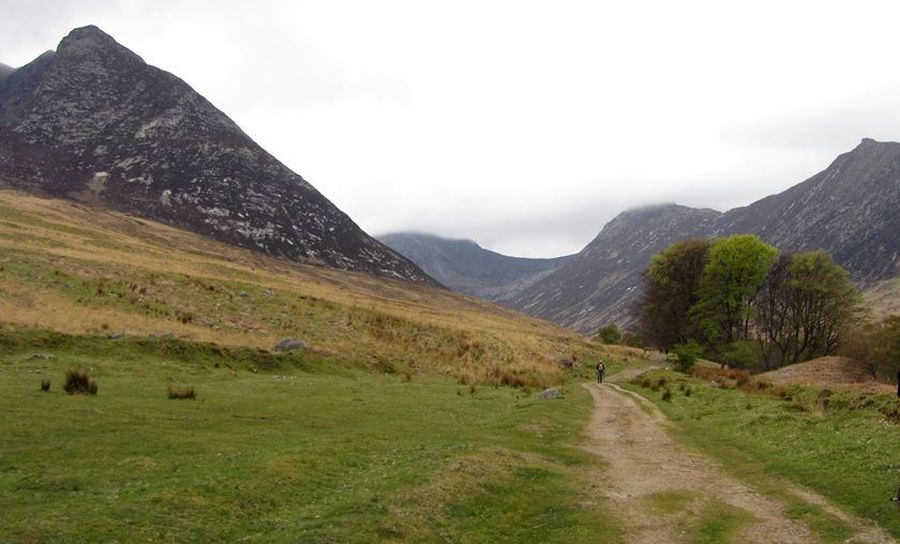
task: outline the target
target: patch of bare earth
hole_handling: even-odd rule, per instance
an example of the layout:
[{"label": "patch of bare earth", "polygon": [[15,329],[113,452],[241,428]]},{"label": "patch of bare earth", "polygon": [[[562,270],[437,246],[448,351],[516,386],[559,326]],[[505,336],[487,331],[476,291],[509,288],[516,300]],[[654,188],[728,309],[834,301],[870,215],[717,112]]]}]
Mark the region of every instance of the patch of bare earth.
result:
[{"label": "patch of bare earth", "polygon": [[[730,476],[712,459],[689,450],[669,437],[666,431],[668,421],[649,401],[609,383],[587,386],[594,398],[595,410],[588,427],[588,450],[602,458],[608,465],[603,484],[609,499],[627,527],[629,543],[667,543],[685,541],[688,533],[697,521],[712,511],[740,512],[748,521],[737,528],[732,541],[754,543],[813,543],[819,540],[807,526],[786,516],[784,504],[761,494]],[[894,541],[877,528],[835,508],[825,499],[807,490],[787,488],[785,492],[810,503],[815,504],[843,520],[857,532],[852,542],[889,543]],[[675,508],[658,508],[660,498],[677,497],[680,503]],[[626,371],[616,376],[617,380],[633,378],[634,373]]]}]

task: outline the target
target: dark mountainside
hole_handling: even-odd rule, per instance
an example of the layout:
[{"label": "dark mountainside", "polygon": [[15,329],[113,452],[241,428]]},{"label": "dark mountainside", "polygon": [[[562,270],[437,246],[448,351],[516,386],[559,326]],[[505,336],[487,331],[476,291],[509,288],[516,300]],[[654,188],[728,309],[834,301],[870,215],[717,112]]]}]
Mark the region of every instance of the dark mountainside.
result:
[{"label": "dark mountainside", "polygon": [[767,197],[746,207],[733,209],[723,214],[712,210],[698,210],[674,205],[627,211],[610,221],[596,238],[569,262],[510,300],[511,305],[532,315],[548,319],[583,332],[593,332],[600,326],[613,322],[628,326],[634,322],[632,309],[639,296],[640,274],[652,256],[670,244],[683,238],[722,236],[740,233],[753,233],[782,250],[800,250],[827,249],[851,274],[852,279],[864,287],[875,281],[900,276],[900,144],[866,139],[855,149],[838,157],[827,169],[780,194]]},{"label": "dark mountainside", "polygon": [[236,245],[295,260],[429,284],[436,283],[411,262],[369,236],[306,181],[262,149],[232,121],[179,78],[150,65],[97,28],[90,26],[73,30],[56,48],[15,71],[0,67],[0,185],[106,206],[140,216],[157,219]]},{"label": "dark mountainside", "polygon": [[536,259],[509,257],[483,248],[471,240],[458,240],[417,233],[395,233],[378,237],[382,242],[414,262],[432,277],[451,289],[495,302],[505,301],[553,271],[572,257],[563,257],[552,259]]},{"label": "dark mountainside", "polygon": [[6,64],[0,63],[0,82],[4,79],[14,71],[14,69]]},{"label": "dark mountainside", "polygon": [[614,322],[625,324],[624,316],[628,315],[630,305],[639,291],[640,275],[652,256],[680,239],[705,236],[712,228],[720,212],[707,209],[696,209],[672,204],[630,210],[622,213],[605,225],[597,237],[572,259],[557,270],[520,293],[510,301],[510,305],[532,315],[548,319],[583,332],[592,332],[604,324]]}]

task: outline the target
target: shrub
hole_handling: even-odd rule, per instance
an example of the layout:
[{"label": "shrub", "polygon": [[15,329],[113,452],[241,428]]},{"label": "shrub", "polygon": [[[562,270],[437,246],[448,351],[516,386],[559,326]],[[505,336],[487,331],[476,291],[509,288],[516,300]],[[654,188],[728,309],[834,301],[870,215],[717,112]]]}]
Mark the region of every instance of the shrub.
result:
[{"label": "shrub", "polygon": [[664,401],[671,402],[672,394],[672,390],[668,387],[667,386],[660,398]]},{"label": "shrub", "polygon": [[51,385],[51,380],[49,379],[43,379],[41,383],[41,391],[45,392],[49,392]]},{"label": "shrub", "polygon": [[193,386],[179,387],[174,387],[169,384],[168,389],[168,399],[179,400],[190,399],[192,400],[196,398],[195,390]]},{"label": "shrub", "polygon": [[85,394],[96,395],[98,387],[96,382],[90,378],[87,372],[82,372],[75,369],[70,369],[66,374],[64,389],[69,395],[78,394]]},{"label": "shrub", "polygon": [[617,324],[613,323],[600,328],[596,336],[599,340],[606,344],[618,344],[622,339],[622,334]]},{"label": "shrub", "polygon": [[690,397],[692,394],[692,388],[689,386],[684,389],[684,394],[686,397]]},{"label": "shrub", "polygon": [[677,359],[676,365],[676,369],[682,372],[686,372],[690,370],[701,354],[701,346],[695,341],[692,340],[686,343],[675,345],[673,349]]}]

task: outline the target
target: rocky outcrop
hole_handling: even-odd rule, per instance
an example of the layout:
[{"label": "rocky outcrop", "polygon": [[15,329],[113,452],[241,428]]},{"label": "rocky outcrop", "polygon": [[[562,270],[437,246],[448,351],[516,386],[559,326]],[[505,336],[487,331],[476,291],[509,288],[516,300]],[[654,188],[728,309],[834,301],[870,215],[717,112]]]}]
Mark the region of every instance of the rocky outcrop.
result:
[{"label": "rocky outcrop", "polygon": [[0,79],[0,177],[14,187],[104,205],[129,213],[161,220],[226,242],[285,258],[434,285],[434,281],[408,260],[364,233],[357,225],[306,181],[257,145],[236,124],[178,77],[149,65],[95,26],[75,29],[53,50]]},{"label": "rocky outcrop", "polygon": [[509,257],[483,248],[471,240],[456,240],[418,233],[396,233],[378,237],[382,242],[414,262],[432,277],[451,289],[495,302],[504,302],[555,270],[571,258],[565,257],[550,259],[536,259]]}]

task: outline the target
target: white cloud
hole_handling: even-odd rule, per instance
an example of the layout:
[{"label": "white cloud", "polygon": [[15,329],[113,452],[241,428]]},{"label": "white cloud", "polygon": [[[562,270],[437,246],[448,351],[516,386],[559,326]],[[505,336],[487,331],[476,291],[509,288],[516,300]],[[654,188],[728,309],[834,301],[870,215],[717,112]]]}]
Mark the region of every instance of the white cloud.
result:
[{"label": "white cloud", "polygon": [[593,238],[605,222],[623,208],[646,202],[669,201],[725,209],[784,189],[818,171],[865,136],[896,140],[900,134],[900,108],[893,99],[900,86],[900,73],[894,70],[895,22],[900,19],[900,6],[893,2],[765,1],[741,3],[704,1],[572,2],[259,2],[96,1],[78,2],[0,2],[0,61],[18,65],[55,44],[71,27],[94,22],[150,62],[185,79],[235,120],[262,145],[311,182],[371,233],[415,229],[474,239],[491,248],[522,255],[547,256],[575,251]]}]

